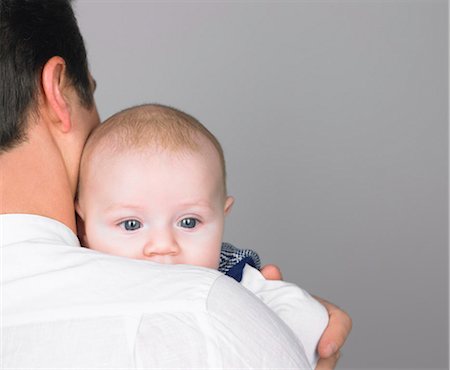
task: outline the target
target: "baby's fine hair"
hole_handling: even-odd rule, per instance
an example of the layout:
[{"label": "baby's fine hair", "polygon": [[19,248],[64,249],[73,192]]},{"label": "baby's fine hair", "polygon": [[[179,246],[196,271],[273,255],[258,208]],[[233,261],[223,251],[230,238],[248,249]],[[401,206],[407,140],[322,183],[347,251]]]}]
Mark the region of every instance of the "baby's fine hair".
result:
[{"label": "baby's fine hair", "polygon": [[94,151],[105,150],[116,152],[144,149],[166,150],[176,152],[185,150],[197,152],[201,150],[199,137],[204,137],[213,145],[219,157],[225,191],[226,193],[226,175],[225,162],[223,150],[217,138],[203,125],[196,119],[188,114],[172,107],[156,104],[145,104],[125,109],[115,114],[109,118],[97,128],[93,132],[88,139],[83,153],[82,166],[86,165]]}]

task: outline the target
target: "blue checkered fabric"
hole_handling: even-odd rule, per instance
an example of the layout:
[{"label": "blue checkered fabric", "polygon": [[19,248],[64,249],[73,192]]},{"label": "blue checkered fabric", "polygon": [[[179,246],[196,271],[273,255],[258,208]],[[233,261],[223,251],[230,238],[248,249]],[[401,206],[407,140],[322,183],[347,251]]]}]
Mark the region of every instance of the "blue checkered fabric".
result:
[{"label": "blue checkered fabric", "polygon": [[219,271],[233,278],[239,282],[242,280],[242,276],[243,270],[246,264],[248,264],[253,267],[259,270],[261,267],[261,263],[260,258],[257,253],[252,250],[248,249],[239,249],[228,243],[222,243],[219,267]]}]

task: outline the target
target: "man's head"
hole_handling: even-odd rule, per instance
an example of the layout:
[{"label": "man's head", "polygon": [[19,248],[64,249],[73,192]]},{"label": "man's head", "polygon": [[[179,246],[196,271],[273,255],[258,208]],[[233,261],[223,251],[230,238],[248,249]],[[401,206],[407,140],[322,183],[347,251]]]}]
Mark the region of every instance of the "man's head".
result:
[{"label": "man's head", "polygon": [[0,118],[0,153],[11,149],[26,140],[30,117],[35,114],[39,114],[38,101],[43,89],[42,78],[44,67],[51,58],[58,56],[64,63],[64,74],[78,96],[81,105],[87,109],[92,109],[94,105],[92,89],[87,63],[85,47],[69,0],[0,0]]},{"label": "man's head", "polygon": [[218,267],[220,248],[223,234],[224,218],[233,204],[233,198],[226,196],[225,177],[225,165],[222,148],[216,138],[194,118],[178,110],[158,105],[145,105],[125,110],[113,116],[95,130],[87,142],[82,159],[77,210],[84,223],[85,236],[83,241],[91,248],[113,254],[134,258],[147,259],[163,263],[179,263],[199,265],[214,268]]}]

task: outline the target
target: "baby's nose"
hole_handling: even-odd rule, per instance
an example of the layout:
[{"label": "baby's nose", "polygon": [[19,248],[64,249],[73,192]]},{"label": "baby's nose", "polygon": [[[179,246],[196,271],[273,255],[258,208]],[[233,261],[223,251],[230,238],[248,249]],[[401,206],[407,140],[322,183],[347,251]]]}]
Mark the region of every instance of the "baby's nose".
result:
[{"label": "baby's nose", "polygon": [[180,249],[174,237],[169,233],[165,233],[161,235],[151,237],[144,247],[143,254],[148,257],[167,255],[174,256],[179,253]]}]

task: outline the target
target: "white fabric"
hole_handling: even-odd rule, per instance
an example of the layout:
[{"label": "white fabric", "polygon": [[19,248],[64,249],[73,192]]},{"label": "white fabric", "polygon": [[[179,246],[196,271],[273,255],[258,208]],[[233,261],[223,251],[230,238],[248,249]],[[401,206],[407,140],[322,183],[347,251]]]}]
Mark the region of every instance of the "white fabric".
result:
[{"label": "white fabric", "polygon": [[141,368],[194,369],[205,368],[234,369],[238,368],[305,369],[309,367],[302,345],[277,316],[238,283],[214,270],[182,265],[161,265],[149,262],[110,256],[80,247],[76,236],[64,225],[53,220],[34,215],[1,215],[0,219],[1,241],[1,368],[58,369],[126,369]]},{"label": "white fabric", "polygon": [[244,269],[241,284],[251,291],[279,316],[302,342],[308,359],[314,369],[319,358],[316,348],[320,338],[328,323],[329,318],[328,313],[324,306],[315,299],[307,292],[293,284],[282,281],[266,280],[258,270],[246,264]]}]

